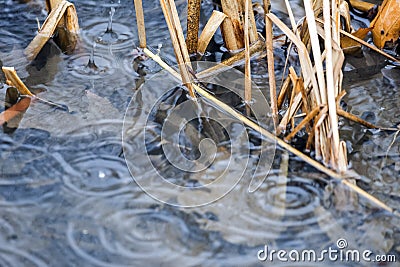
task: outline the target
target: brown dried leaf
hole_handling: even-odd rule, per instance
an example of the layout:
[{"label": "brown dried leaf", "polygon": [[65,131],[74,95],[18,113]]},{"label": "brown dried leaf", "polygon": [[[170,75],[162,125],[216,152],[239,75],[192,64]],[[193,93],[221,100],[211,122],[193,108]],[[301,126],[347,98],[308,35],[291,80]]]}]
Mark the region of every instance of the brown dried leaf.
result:
[{"label": "brown dried leaf", "polygon": [[370,25],[370,28],[372,28],[373,41],[376,46],[381,49],[388,43],[393,44],[400,36],[400,1],[396,0],[395,1],[389,0],[385,0],[380,7],[377,15]]},{"label": "brown dried leaf", "polygon": [[[15,124],[18,125],[20,120],[20,118],[21,120],[23,115],[29,107],[31,102],[31,98],[27,97],[28,98],[23,98],[18,102],[14,105],[0,114],[0,125],[2,125],[6,122],[8,123],[14,119],[15,118],[17,119],[16,120]],[[13,124],[13,128],[15,127]]]},{"label": "brown dried leaf", "polygon": [[374,4],[359,0],[350,0],[352,7],[356,9],[364,12],[368,12],[370,9],[374,8],[375,5]]},{"label": "brown dried leaf", "polygon": [[[358,42],[346,36],[342,36],[341,39],[341,47],[346,54],[357,52],[356,51],[361,48],[361,44]],[[352,35],[361,39],[364,39],[371,30],[371,28],[360,28],[355,32],[351,33]]]}]

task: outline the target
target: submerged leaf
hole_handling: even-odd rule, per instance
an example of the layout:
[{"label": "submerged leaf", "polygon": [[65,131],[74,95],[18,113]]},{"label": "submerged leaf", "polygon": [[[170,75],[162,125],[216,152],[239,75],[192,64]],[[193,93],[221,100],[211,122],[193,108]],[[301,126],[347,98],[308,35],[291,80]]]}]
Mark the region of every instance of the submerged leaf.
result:
[{"label": "submerged leaf", "polygon": [[[342,36],[341,39],[341,46],[344,52],[348,54],[349,54],[353,53],[357,51],[361,48],[361,44],[347,36]],[[364,39],[367,35],[370,32],[371,28],[361,28],[356,31],[352,33],[352,35],[361,39]]]}]

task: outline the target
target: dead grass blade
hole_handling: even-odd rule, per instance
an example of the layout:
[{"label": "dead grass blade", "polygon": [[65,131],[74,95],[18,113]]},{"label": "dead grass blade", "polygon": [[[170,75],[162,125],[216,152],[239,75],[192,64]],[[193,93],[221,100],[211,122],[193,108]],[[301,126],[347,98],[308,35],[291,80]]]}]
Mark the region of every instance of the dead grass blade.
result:
[{"label": "dead grass blade", "polygon": [[373,8],[374,8],[375,5],[371,3],[365,1],[357,0],[350,0],[350,3],[353,7],[354,8],[361,11],[366,12]]},{"label": "dead grass blade", "polygon": [[207,47],[213,36],[224,20],[227,16],[224,13],[217,11],[214,10],[210,18],[204,28],[199,38],[197,52],[200,54],[204,54],[207,48]]},{"label": "dead grass blade", "polygon": [[252,96],[252,88],[251,75],[250,54],[250,46],[249,25],[249,16],[250,2],[249,0],[245,0],[245,10],[244,29],[244,33],[245,55],[245,96],[246,112],[249,116],[251,112],[250,108]]},{"label": "dead grass blade", "polygon": [[[271,106],[272,115],[274,126],[275,132],[279,135],[278,122],[278,108],[276,88],[276,84],[275,71],[274,63],[273,40],[273,34],[272,23],[270,19],[265,15],[266,42],[267,60],[268,68],[269,86]],[[270,0],[264,0],[264,8],[265,14],[269,13],[268,7],[270,6]]]},{"label": "dead grass blade", "polygon": [[[325,32],[325,44],[326,58],[325,63],[326,69],[325,73],[326,77],[326,88],[327,101],[329,112],[329,122],[330,130],[332,134],[332,152],[334,156],[334,161],[338,163],[339,153],[339,144],[340,140],[339,137],[338,120],[336,106],[336,85],[334,77],[334,68],[333,66],[334,62],[332,45],[332,32],[331,11],[330,0],[324,0],[323,5],[324,28]],[[324,90],[325,88],[320,88],[320,90]],[[342,165],[341,169],[344,167]],[[311,25],[311,23],[308,24]]]}]

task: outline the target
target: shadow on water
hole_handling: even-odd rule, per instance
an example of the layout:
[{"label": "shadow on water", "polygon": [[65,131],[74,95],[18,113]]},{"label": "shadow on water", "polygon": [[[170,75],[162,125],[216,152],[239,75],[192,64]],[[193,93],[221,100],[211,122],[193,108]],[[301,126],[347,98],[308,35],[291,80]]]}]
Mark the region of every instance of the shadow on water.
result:
[{"label": "shadow on water", "polygon": [[[142,56],[133,51],[138,42],[134,25],[135,16],[132,1],[74,1],[82,27],[77,50],[71,55],[62,55],[51,43],[33,64],[23,59],[22,52],[35,33],[37,16],[42,22],[45,17],[44,6],[37,1],[27,4],[7,0],[0,3],[0,59],[3,64],[14,66],[32,90],[40,96],[65,106],[68,110],[58,109],[34,100],[13,133],[0,132],[0,266],[53,266],[57,265],[104,266],[264,266],[257,258],[257,252],[268,245],[270,249],[313,249],[317,251],[336,247],[336,241],[344,237],[352,249],[370,249],[375,253],[400,255],[400,219],[379,210],[308,166],[278,148],[268,178],[255,193],[248,193],[250,172],[226,196],[208,205],[191,209],[180,209],[160,203],[147,195],[133,180],[122,153],[123,149],[134,152],[144,145],[133,137],[126,143],[122,138],[124,114],[134,94],[141,94],[136,88],[161,69],[154,62],[133,60]],[[350,165],[362,176],[359,185],[392,207],[398,207],[400,200],[399,176],[400,134],[367,130],[344,119],[341,123],[342,138],[348,141]],[[399,92],[399,68],[384,65],[379,61],[370,63],[379,66],[374,73],[368,72],[368,80],[362,69],[357,71],[345,85],[348,94],[344,99],[347,110],[375,124],[389,127],[398,126]],[[170,182],[195,187],[199,184],[210,182],[226,162],[229,148],[236,145],[225,140],[226,132],[218,131],[219,151],[210,176],[190,175],[168,165],[159,143],[161,132],[157,130],[171,107],[187,99],[181,91],[175,90],[154,111],[154,128],[148,130],[146,148],[151,152],[153,163],[169,171]],[[149,42],[167,60],[174,61],[174,55],[158,1],[144,1]],[[181,151],[190,159],[199,158],[198,139],[212,136],[199,121],[193,121],[180,136]],[[260,137],[249,130],[250,142],[245,144],[250,154],[239,154],[236,169],[241,169],[240,162],[245,159],[255,165],[262,149]],[[263,91],[267,90],[265,61],[259,60],[253,67],[256,83]],[[139,156],[133,162],[144,179],[151,179]],[[4,111],[7,86],[0,80],[0,112]],[[191,198],[208,198],[220,191],[194,191]],[[219,97],[240,107],[240,101],[220,90]],[[332,262],[322,263],[296,263],[292,266],[331,266]],[[176,1],[179,11],[185,11],[185,1]],[[203,7],[211,9],[212,1],[203,1]],[[175,194],[159,187],[161,194]],[[177,195],[175,202],[189,201]],[[357,266],[353,263],[342,263],[337,266]],[[274,261],[275,266],[291,265]],[[348,70],[359,69],[356,62]],[[216,51],[216,58],[222,58],[222,52]],[[172,90],[159,84],[161,90]],[[145,111],[138,109],[136,116]],[[284,54],[278,48],[277,55]],[[285,61],[281,56],[279,65]]]}]

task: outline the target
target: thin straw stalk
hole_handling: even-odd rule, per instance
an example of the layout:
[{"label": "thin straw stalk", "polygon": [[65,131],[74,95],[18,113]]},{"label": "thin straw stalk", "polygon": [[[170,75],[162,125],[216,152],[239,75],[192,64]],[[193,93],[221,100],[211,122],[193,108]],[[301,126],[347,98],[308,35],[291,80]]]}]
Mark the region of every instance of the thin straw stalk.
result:
[{"label": "thin straw stalk", "polygon": [[190,95],[194,100],[196,97],[192,85],[191,80],[191,76],[188,69],[189,68],[190,60],[189,56],[184,39],[182,30],[174,1],[168,0],[160,0],[161,5],[164,15],[166,21],[169,29],[172,42],[182,78],[182,81],[188,89]]},{"label": "thin straw stalk", "polygon": [[[332,37],[331,10],[330,4],[330,0],[324,0],[323,5],[324,28],[325,32],[325,43],[326,59],[325,63],[326,67],[326,84],[328,108],[329,110],[330,126],[332,134],[332,147],[333,151],[334,159],[333,165],[337,163],[337,159],[339,158],[339,137],[338,122],[336,106],[335,93],[335,83],[333,75],[334,71],[333,64]],[[311,25],[311,23],[308,24]]]},{"label": "thin straw stalk", "polygon": [[[268,16],[265,16],[266,41],[267,61],[268,68],[269,86],[271,106],[274,128],[277,134],[279,134],[278,125],[278,108],[276,88],[276,84],[275,71],[274,63],[273,40],[273,34],[272,23]],[[265,15],[269,13],[270,0],[264,0],[264,7]]]},{"label": "thin straw stalk", "polygon": [[245,0],[245,12],[244,29],[244,33],[245,55],[245,95],[246,111],[249,116],[250,114],[250,107],[252,95],[251,80],[251,75],[250,54],[250,46],[249,25],[249,8],[250,2],[249,0]]},{"label": "thin straw stalk", "polygon": [[144,14],[143,9],[142,0],[134,0],[134,4],[135,8],[137,25],[138,30],[139,42],[140,48],[144,48],[147,46],[146,39],[146,34],[144,18]]}]

